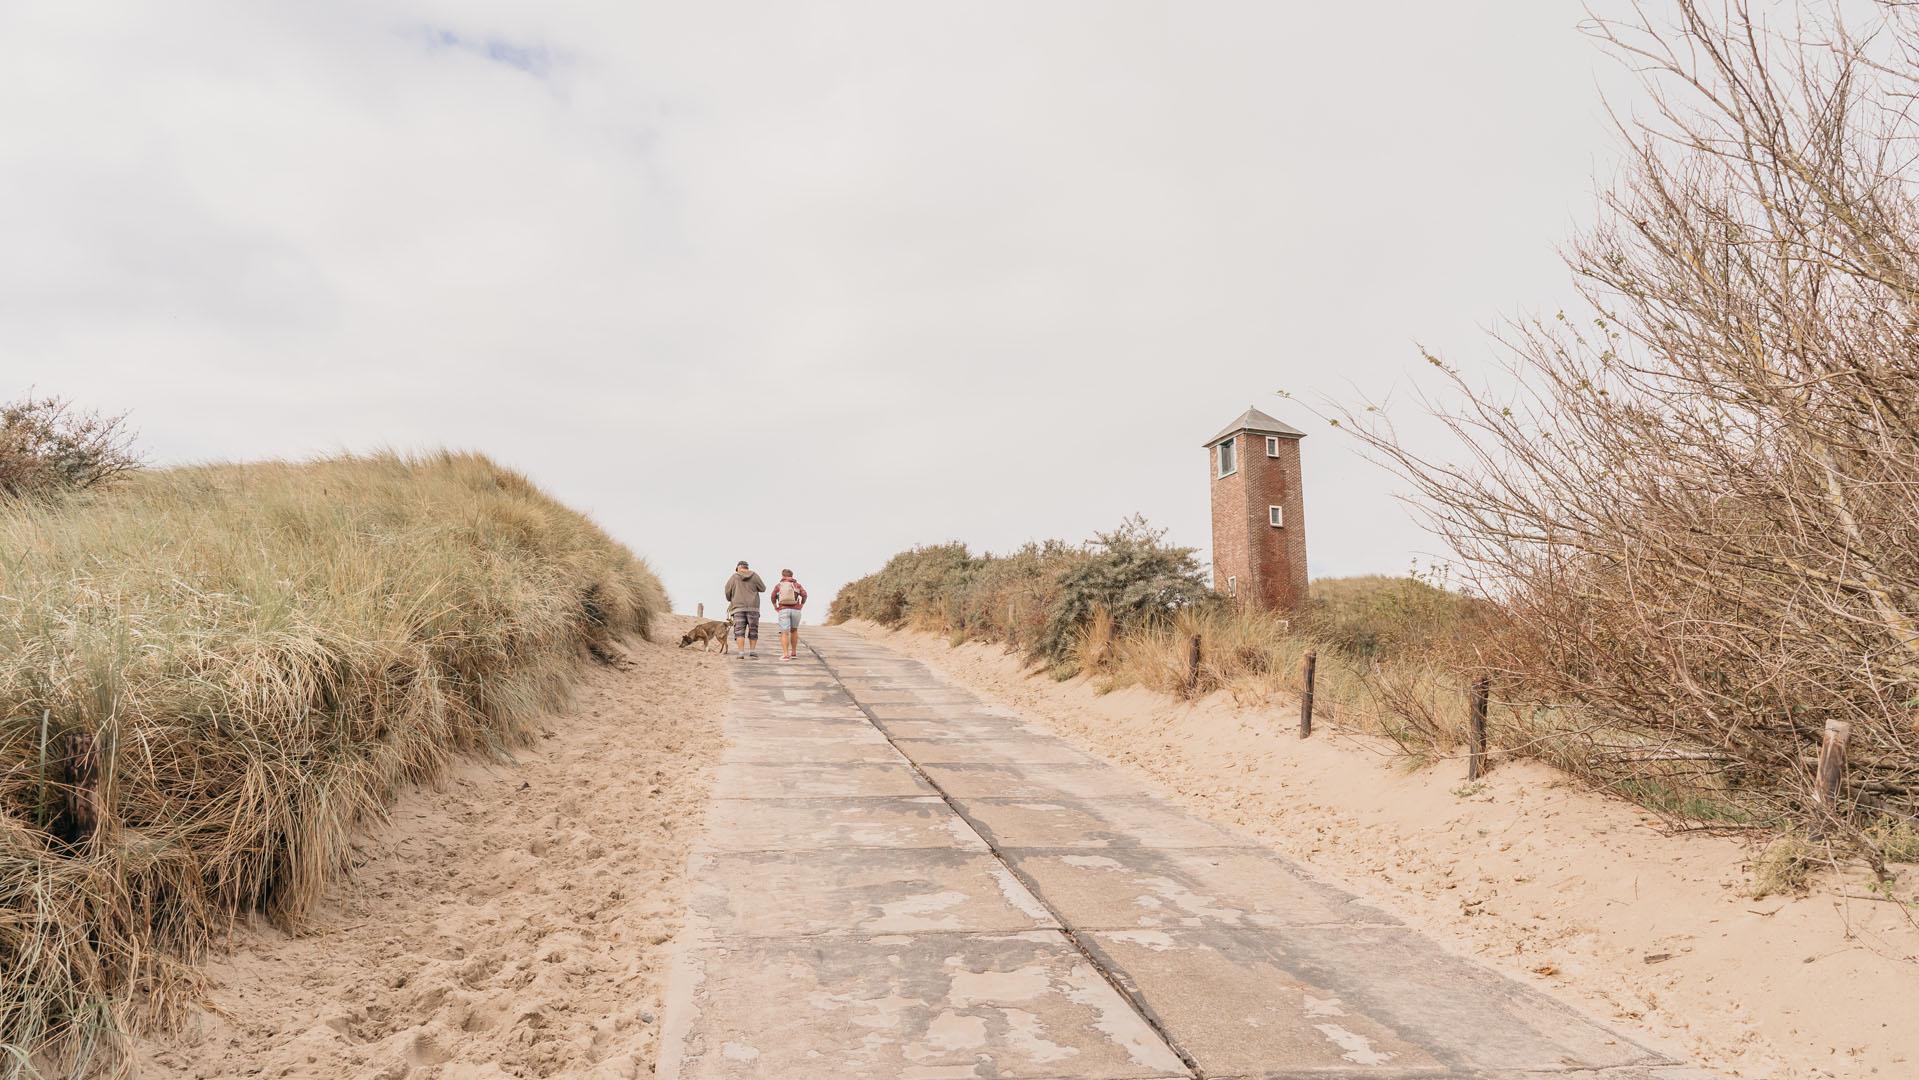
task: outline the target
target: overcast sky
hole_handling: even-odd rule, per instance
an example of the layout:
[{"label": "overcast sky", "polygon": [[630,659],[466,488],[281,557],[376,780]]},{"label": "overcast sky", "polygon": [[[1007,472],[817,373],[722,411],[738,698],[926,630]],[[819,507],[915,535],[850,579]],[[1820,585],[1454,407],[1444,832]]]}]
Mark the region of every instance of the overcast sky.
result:
[{"label": "overcast sky", "polygon": [[680,610],[715,603],[733,560],[792,565],[819,597],[911,544],[957,539],[994,551],[1048,535],[1080,540],[1138,510],[1183,542],[1207,546],[1205,438],[1252,403],[1303,428],[1312,574],[1399,572],[1432,545],[1393,500],[1397,485],[1340,436],[1273,394],[1405,397],[1424,342],[1468,369],[1492,358],[1482,328],[1571,296],[1554,248],[1584,219],[1615,157],[1595,87],[1612,69],[1577,31],[1582,9],[1570,0],[1429,3],[1117,2],[762,4],[475,2],[121,4],[8,0],[0,15],[0,393],[34,388],[133,416],[156,462],[305,456],[344,449],[457,447],[484,450],[595,517],[660,570]]}]

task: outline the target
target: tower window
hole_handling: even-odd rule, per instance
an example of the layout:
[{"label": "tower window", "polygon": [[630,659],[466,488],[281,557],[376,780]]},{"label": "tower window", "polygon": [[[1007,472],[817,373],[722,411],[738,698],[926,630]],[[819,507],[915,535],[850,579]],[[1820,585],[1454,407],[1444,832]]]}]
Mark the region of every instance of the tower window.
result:
[{"label": "tower window", "polygon": [[1283,506],[1273,505],[1269,507],[1269,522],[1272,527],[1284,527],[1284,513]]},{"label": "tower window", "polygon": [[1226,584],[1227,584],[1226,591],[1229,597],[1237,598],[1237,580],[1236,576],[1228,576]]},{"label": "tower window", "polygon": [[1270,458],[1276,458],[1280,456],[1279,445],[1280,439],[1275,436],[1267,436],[1265,441],[1266,443],[1266,455]]},{"label": "tower window", "polygon": [[1237,468],[1236,455],[1236,444],[1233,439],[1217,444],[1218,468],[1217,476],[1222,477],[1235,473]]}]

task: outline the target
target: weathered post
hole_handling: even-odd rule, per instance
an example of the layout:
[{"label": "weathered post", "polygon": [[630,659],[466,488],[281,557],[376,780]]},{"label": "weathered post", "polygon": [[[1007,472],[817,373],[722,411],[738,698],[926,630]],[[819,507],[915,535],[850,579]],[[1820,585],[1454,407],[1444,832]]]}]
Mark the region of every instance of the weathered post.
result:
[{"label": "weathered post", "polygon": [[102,812],[100,801],[100,764],[93,734],[81,731],[66,733],[59,741],[59,762],[56,780],[59,794],[58,817],[55,833],[68,844],[77,847],[85,844],[100,827]]},{"label": "weathered post", "polygon": [[1846,760],[1850,734],[1850,723],[1838,720],[1827,720],[1817,761],[1816,786],[1816,800],[1828,813],[1837,814],[1846,767]]},{"label": "weathered post", "polygon": [[1467,780],[1478,780],[1486,772],[1487,738],[1487,718],[1490,677],[1482,676],[1474,681],[1471,689],[1470,704],[1469,756]]},{"label": "weathered post", "polygon": [[1187,689],[1189,694],[1196,690],[1199,678],[1201,659],[1201,637],[1198,633],[1190,637],[1189,650],[1189,667],[1187,677]]},{"label": "weathered post", "polygon": [[696,605],[696,617],[703,619],[704,617],[704,605],[702,601]]},{"label": "weathered post", "polygon": [[1309,650],[1304,654],[1303,667],[1303,690],[1301,701],[1299,723],[1299,736],[1303,739],[1311,736],[1316,662],[1316,650]]}]

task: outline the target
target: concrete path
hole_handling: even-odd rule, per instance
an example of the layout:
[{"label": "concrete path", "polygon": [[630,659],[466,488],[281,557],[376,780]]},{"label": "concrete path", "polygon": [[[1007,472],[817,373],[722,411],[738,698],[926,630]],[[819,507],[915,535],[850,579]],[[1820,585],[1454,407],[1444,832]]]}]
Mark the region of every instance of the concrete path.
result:
[{"label": "concrete path", "polygon": [[693,859],[691,912],[668,997],[660,1071],[665,1078],[1124,1080],[1128,1078],[1479,1078],[1483,1080],[1705,1080],[1525,987],[1452,955],[1356,898],[1312,880],[1273,852],[1145,793],[1124,773],[934,677],[923,665],[842,631],[808,628],[805,660],[729,661],[736,687],[706,841]]}]

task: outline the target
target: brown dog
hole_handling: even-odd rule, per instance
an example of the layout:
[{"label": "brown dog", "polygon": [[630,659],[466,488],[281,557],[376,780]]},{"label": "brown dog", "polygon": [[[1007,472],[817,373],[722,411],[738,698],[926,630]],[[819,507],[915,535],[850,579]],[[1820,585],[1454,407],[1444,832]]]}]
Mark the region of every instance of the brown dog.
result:
[{"label": "brown dog", "polygon": [[726,654],[730,652],[730,641],[727,622],[715,620],[707,620],[697,624],[681,637],[680,647],[685,647],[697,641],[702,644],[702,652],[707,652],[709,642],[718,641],[721,653]]}]

